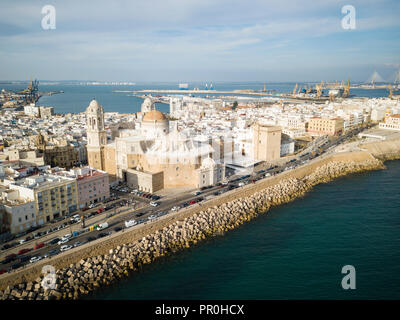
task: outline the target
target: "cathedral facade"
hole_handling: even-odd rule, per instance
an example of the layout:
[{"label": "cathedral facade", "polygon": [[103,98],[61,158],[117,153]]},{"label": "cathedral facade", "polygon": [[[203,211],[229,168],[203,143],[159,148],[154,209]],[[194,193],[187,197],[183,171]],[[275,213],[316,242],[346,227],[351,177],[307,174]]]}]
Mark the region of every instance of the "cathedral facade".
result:
[{"label": "cathedral facade", "polygon": [[113,141],[107,143],[107,136],[104,125],[104,113],[103,109],[96,100],[92,100],[86,111],[87,117],[88,160],[90,166],[107,172],[130,187],[147,192],[154,192],[165,188],[188,187],[199,188],[205,186],[212,185],[225,179],[225,165],[218,160],[212,159],[215,153],[210,143],[199,144],[179,131],[176,122],[170,129],[170,122],[164,114],[156,109],[150,98],[146,98],[142,105],[141,113],[142,117],[141,121],[135,125],[135,130],[131,130],[129,135],[122,134],[115,137]]}]

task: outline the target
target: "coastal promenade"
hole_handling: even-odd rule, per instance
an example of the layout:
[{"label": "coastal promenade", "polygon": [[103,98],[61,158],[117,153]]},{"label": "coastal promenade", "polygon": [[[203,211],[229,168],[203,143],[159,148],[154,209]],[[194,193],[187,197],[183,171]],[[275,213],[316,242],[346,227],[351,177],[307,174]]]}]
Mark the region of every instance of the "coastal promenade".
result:
[{"label": "coastal promenade", "polygon": [[[355,172],[385,168],[377,158],[383,158],[386,154],[390,154],[391,159],[400,158],[400,141],[384,141],[363,145],[365,151],[332,154],[316,159],[305,165],[259,181],[231,191],[201,204],[159,218],[155,221],[140,225],[84,245],[55,257],[42,261],[17,272],[0,276],[0,298],[7,299],[14,297],[18,299],[77,298],[82,294],[86,294],[99,286],[106,285],[119,278],[160,257],[190,246],[207,237],[230,230],[266,211],[272,206],[285,203],[305,194],[316,184],[329,181],[336,177]],[[52,265],[57,271],[57,288],[51,292],[40,287],[43,265]]]}]

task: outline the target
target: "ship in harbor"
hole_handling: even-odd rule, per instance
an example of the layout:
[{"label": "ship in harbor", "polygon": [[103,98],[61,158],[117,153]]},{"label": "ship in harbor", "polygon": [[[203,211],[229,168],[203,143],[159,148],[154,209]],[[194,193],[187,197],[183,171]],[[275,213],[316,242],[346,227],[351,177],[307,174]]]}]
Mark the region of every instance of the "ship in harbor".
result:
[{"label": "ship in harbor", "polygon": [[188,90],[188,83],[180,83],[179,85],[179,89],[182,90]]}]

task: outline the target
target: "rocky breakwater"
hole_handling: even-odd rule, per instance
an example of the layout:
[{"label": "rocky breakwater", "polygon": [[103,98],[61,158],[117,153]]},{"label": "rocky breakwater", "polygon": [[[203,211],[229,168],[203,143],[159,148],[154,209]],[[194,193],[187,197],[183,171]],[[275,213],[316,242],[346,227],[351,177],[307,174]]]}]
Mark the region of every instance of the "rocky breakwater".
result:
[{"label": "rocky breakwater", "polygon": [[[43,277],[38,277],[35,281],[9,286],[4,290],[0,292],[0,299],[26,299],[30,300],[69,299],[76,299],[112,282],[131,273],[161,257],[192,246],[198,242],[211,236],[222,234],[266,212],[273,206],[284,204],[306,193],[316,184],[327,182],[335,178],[351,173],[384,168],[382,162],[375,159],[360,162],[330,162],[319,167],[311,173],[301,178],[287,178],[273,185],[246,197],[239,198],[216,206],[210,207],[149,234],[138,241],[127,243],[112,249],[106,254],[83,259],[76,263],[55,271],[53,286],[47,289],[42,285]],[[240,189],[237,193],[240,197]]]}]

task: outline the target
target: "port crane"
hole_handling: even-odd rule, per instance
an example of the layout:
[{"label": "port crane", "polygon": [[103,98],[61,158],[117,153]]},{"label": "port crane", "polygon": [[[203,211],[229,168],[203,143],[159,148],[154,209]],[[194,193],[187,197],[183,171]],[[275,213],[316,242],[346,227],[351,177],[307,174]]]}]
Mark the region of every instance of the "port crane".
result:
[{"label": "port crane", "polygon": [[24,94],[25,96],[25,100],[28,102],[36,102],[38,97],[38,91],[39,81],[36,79],[33,81],[31,76],[29,85],[28,85],[27,89],[23,90],[17,93]]},{"label": "port crane", "polygon": [[[298,86],[297,82],[293,90],[292,96],[295,97],[297,88]],[[300,91],[300,88],[299,89]]]},{"label": "port crane", "polygon": [[344,91],[343,92],[342,97],[346,98],[350,96],[350,78],[348,78],[348,81],[347,86],[344,86],[344,81],[342,81]]},{"label": "port crane", "polygon": [[389,84],[388,86],[389,94],[388,96],[391,100],[393,96],[393,90],[391,85]]}]

